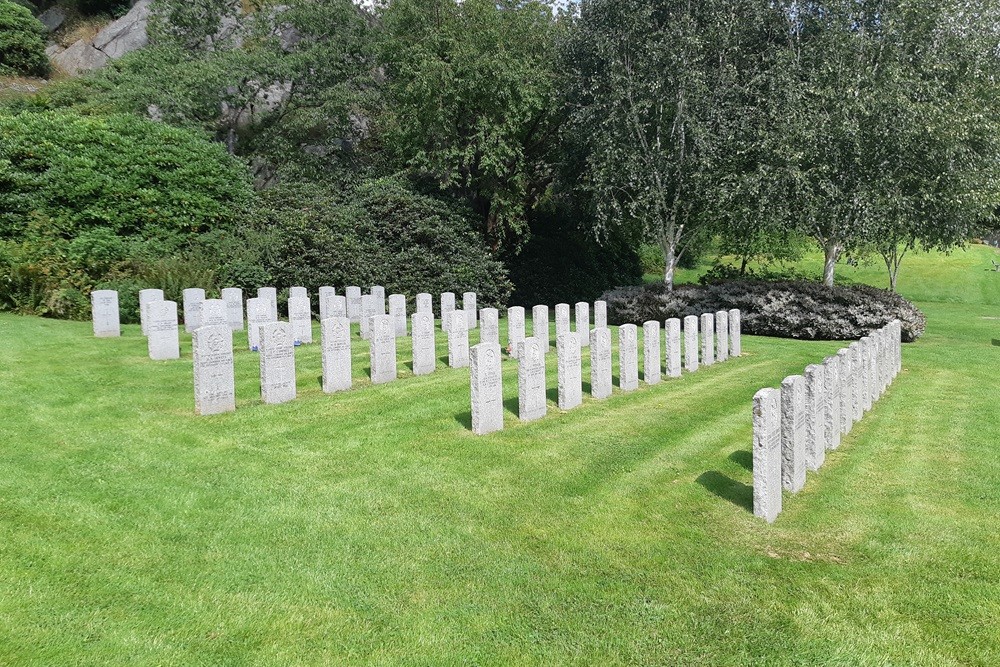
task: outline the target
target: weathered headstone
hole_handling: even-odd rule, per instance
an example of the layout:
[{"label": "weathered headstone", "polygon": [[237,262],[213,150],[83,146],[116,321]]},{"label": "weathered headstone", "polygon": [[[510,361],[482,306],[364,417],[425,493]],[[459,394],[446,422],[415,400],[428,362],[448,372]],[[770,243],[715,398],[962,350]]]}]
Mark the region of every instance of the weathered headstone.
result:
[{"label": "weathered headstone", "polygon": [[499,331],[499,311],[495,308],[485,308],[480,311],[479,317],[480,321],[480,343],[486,343],[499,345],[500,340]]},{"label": "weathered headstone", "polygon": [[862,385],[863,373],[862,356],[859,348],[860,344],[856,341],[848,345],[848,351],[851,358],[852,404],[852,423],[859,422],[863,415],[863,404]]},{"label": "weathered headstone", "polygon": [[661,356],[660,327],[658,321],[648,321],[643,324],[644,356],[644,369],[643,378],[646,384],[652,385],[660,383],[662,377]]},{"label": "weathered headstone", "polygon": [[170,360],[179,358],[178,308],[176,302],[159,300],[147,303],[145,308],[147,315],[147,342],[149,358],[155,360]]},{"label": "weathered headstone", "polygon": [[301,298],[309,300],[309,295],[308,291],[305,287],[299,286],[292,286],[289,290],[289,298]]},{"label": "weathered headstone", "polygon": [[424,375],[434,372],[436,365],[436,352],[435,325],[433,312],[426,310],[419,310],[411,316],[412,328],[411,336],[412,346],[413,368],[414,375]]},{"label": "weathered headstone", "polygon": [[348,304],[346,296],[340,295],[334,295],[331,299],[328,308],[328,318],[333,317],[346,317],[350,320],[348,316]]},{"label": "weathered headstone", "polygon": [[550,339],[549,310],[547,305],[535,305],[532,310],[532,336],[541,346],[542,354],[548,354],[550,350]]},{"label": "weathered headstone", "polygon": [[840,429],[842,434],[846,434],[851,431],[853,420],[853,400],[852,396],[853,384],[851,377],[852,369],[851,360],[851,356],[848,349],[842,348],[836,353],[839,361],[841,407],[840,408]]},{"label": "weathered headstone", "polygon": [[607,305],[605,301],[599,301],[594,301],[594,329],[607,328]]},{"label": "weathered headstone", "polygon": [[706,313],[701,316],[701,338],[702,346],[701,363],[705,366],[710,366],[714,364],[714,316],[710,313]]},{"label": "weathered headstone", "polygon": [[526,336],[525,331],[525,311],[523,307],[519,306],[508,308],[508,314],[507,318],[508,322],[508,353],[512,358],[516,358],[519,350],[519,346],[524,340]]},{"label": "weathered headstone", "polygon": [[322,373],[323,392],[328,393],[349,390],[352,386],[351,320],[345,316],[325,318],[321,323]]},{"label": "weathered headstone", "polygon": [[500,347],[498,343],[481,343],[472,347],[470,353],[470,374],[472,429],[475,434],[484,435],[503,429],[503,398]]},{"label": "weathered headstone", "polygon": [[753,503],[754,515],[772,523],[781,511],[782,475],[782,464],[780,394],[778,390],[770,388],[758,390],[753,399],[753,451],[752,456],[753,478]]},{"label": "weathered headstone", "polygon": [[590,307],[588,302],[579,302],[575,304],[575,318],[576,332],[580,338],[581,348],[587,348],[590,344]]},{"label": "weathered headstone", "polygon": [[371,380],[374,385],[389,382],[397,378],[395,325],[392,316],[379,314],[373,317],[371,323],[371,343],[370,348]]},{"label": "weathered headstone", "polygon": [[221,299],[206,299],[202,303],[199,325],[198,329],[203,326],[229,326],[228,309],[227,303]]},{"label": "weathered headstone", "polygon": [[407,322],[406,301],[406,297],[401,294],[393,294],[389,296],[389,315],[392,319],[394,331],[394,335],[399,338],[406,337],[408,332]]},{"label": "weathered headstone", "polygon": [[371,297],[373,297],[375,311],[372,315],[386,314],[387,310],[385,288],[382,286],[377,285],[371,287],[370,292]]},{"label": "weathered headstone", "polygon": [[619,338],[619,386],[622,391],[632,391],[638,388],[638,343],[637,336],[638,328],[633,324],[625,324],[620,326],[618,330]]},{"label": "weathered headstone", "polygon": [[264,403],[272,404],[288,402],[296,398],[296,385],[294,347],[290,324],[283,322],[273,322],[259,325],[260,343],[260,360],[261,396]]},{"label": "weathered headstone", "polygon": [[371,318],[379,314],[378,310],[377,297],[370,294],[364,294],[361,298],[361,307],[360,330],[361,337],[366,340],[370,339]]},{"label": "weathered headstone", "polygon": [[241,331],[244,327],[244,315],[243,292],[242,288],[225,288],[221,290],[221,299],[226,302],[227,312],[227,320],[232,331]]},{"label": "weathered headstone", "polygon": [[451,313],[455,311],[456,301],[456,295],[451,292],[443,292],[440,297],[441,311],[441,317],[442,331],[446,332],[450,329],[452,318]]},{"label": "weathered headstone", "polygon": [[805,378],[799,374],[784,378],[781,388],[781,431],[782,453],[782,485],[787,490],[796,494],[804,486],[806,474],[806,405]]},{"label": "weathered headstone", "polygon": [[195,411],[199,415],[209,415],[235,411],[235,381],[232,330],[227,321],[218,325],[202,324],[192,335]]},{"label": "weathered headstone", "polygon": [[698,318],[693,315],[684,317],[684,342],[685,370],[688,372],[694,372],[698,370],[699,366],[699,359],[698,344],[699,340],[698,323]]},{"label": "weathered headstone", "polygon": [[681,321],[677,318],[671,318],[665,321],[666,331],[666,373],[669,378],[681,377]]},{"label": "weathered headstone", "polygon": [[738,357],[742,355],[741,334],[741,313],[739,309],[731,309],[728,313],[730,353],[729,354],[730,357]]},{"label": "weathered headstone", "polygon": [[247,324],[248,346],[251,351],[259,351],[260,331],[260,326],[275,321],[271,316],[271,312],[270,303],[264,298],[256,297],[247,300]]},{"label": "weathered headstone", "polygon": [[91,294],[92,317],[93,331],[95,337],[117,337],[121,335],[119,303],[117,290],[94,290]]},{"label": "weathered headstone", "polygon": [[825,461],[825,453],[827,448],[825,432],[826,418],[825,379],[824,366],[814,364],[806,367],[805,371],[806,385],[806,465],[809,470],[818,470]]},{"label": "weathered headstone", "polygon": [[201,316],[201,312],[205,298],[205,290],[200,288],[189,288],[183,290],[183,310],[185,330],[189,333],[196,329],[200,326]]},{"label": "weathered headstone", "polygon": [[558,405],[561,410],[568,410],[582,404],[582,362],[579,336],[574,332],[567,332],[557,338],[557,371],[558,393]]},{"label": "weathered headstone", "polygon": [[348,315],[352,323],[359,323],[361,320],[361,289],[357,286],[348,286],[346,289],[346,296]]},{"label": "weathered headstone", "polygon": [[448,343],[449,367],[456,368],[467,367],[469,363],[469,341],[468,320],[464,310],[453,310],[450,314],[451,321],[448,328]]},{"label": "weathered headstone", "polygon": [[877,371],[877,362],[875,354],[875,346],[876,342],[875,338],[871,336],[862,338],[863,343],[862,348],[865,354],[866,368],[866,375],[865,379],[866,387],[864,394],[864,407],[865,411],[870,411],[873,406],[876,399],[876,384],[875,379]]},{"label": "weathered headstone", "polygon": [[720,362],[728,360],[729,354],[729,343],[728,336],[729,328],[727,311],[716,311],[715,316],[716,350],[716,360]]},{"label": "weathered headstone", "polygon": [[429,312],[433,314],[433,299],[431,294],[427,293],[420,293],[416,295],[416,312]]},{"label": "weathered headstone", "polygon": [[465,292],[463,295],[463,309],[466,314],[468,328],[470,331],[477,328],[478,322],[477,296],[475,292]]},{"label": "weathered headstone", "polygon": [[591,335],[590,357],[591,361],[591,396],[596,399],[604,399],[609,397],[612,393],[613,376],[612,369],[612,350],[610,328],[597,328],[592,330]]},{"label": "weathered headstone", "polygon": [[826,448],[831,449],[839,448],[841,435],[840,420],[841,387],[840,382],[840,359],[836,356],[829,356],[824,361],[824,397],[826,404],[824,415],[825,420],[824,427]]},{"label": "weathered headstone", "polygon": [[565,334],[571,331],[569,304],[561,303],[555,306],[555,331],[556,339]]},{"label": "weathered headstone", "polygon": [[319,318],[321,322],[326,319],[334,316],[331,311],[332,299],[336,296],[336,292],[334,288],[330,286],[321,286],[318,291],[319,309]]},{"label": "weathered headstone", "polygon": [[294,342],[301,344],[311,344],[313,339],[312,336],[312,320],[309,299],[298,296],[293,296],[288,299],[288,311],[292,334]]},{"label": "weathered headstone", "polygon": [[257,297],[266,300],[269,305],[270,318],[272,322],[278,321],[277,296],[277,291],[275,287],[259,287],[257,291]]},{"label": "weathered headstone", "polygon": [[139,291],[139,303],[141,330],[144,335],[148,335],[147,322],[147,316],[146,306],[150,303],[164,300],[164,294],[162,289],[144,289]]},{"label": "weathered headstone", "polygon": [[527,337],[520,345],[518,359],[519,419],[523,421],[530,421],[544,417],[547,411],[546,384],[546,372],[543,347],[541,342],[534,337]]}]

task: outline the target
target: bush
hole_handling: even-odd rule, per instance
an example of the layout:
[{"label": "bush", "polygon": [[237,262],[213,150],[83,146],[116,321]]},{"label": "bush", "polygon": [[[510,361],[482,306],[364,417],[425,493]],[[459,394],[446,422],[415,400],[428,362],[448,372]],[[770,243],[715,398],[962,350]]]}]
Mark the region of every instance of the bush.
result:
[{"label": "bush", "polygon": [[828,288],[817,282],[803,281],[776,282],[749,280],[700,285],[679,285],[671,292],[662,284],[623,288],[606,293],[602,298],[607,301],[609,322],[616,324],[633,323],[639,325],[648,320],[662,320],[737,308],[741,310],[742,331],[749,334],[804,339],[829,340],[855,340],[897,318],[902,324],[902,340],[911,343],[923,334],[927,319],[913,304],[897,294],[865,285]]},{"label": "bush", "polygon": [[45,52],[44,27],[27,8],[7,0],[0,0],[0,75],[17,75],[45,77],[50,73],[50,63]]}]

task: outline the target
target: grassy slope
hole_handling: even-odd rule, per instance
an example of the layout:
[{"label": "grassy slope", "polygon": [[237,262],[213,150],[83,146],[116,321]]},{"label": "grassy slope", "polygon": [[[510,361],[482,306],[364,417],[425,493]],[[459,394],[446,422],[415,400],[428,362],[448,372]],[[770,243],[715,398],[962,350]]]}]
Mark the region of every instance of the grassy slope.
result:
[{"label": "grassy slope", "polygon": [[[1000,275],[980,271],[990,251],[980,247],[967,256],[913,258],[900,288],[920,301],[930,318],[927,336],[904,349],[904,370],[888,393],[796,497],[785,496],[785,511],[771,527],[751,516],[749,407],[752,394],[834,351],[837,344],[746,338],[745,357],[601,403],[589,399],[573,412],[522,425],[509,412],[505,431],[485,438],[469,434],[467,372],[448,370],[379,387],[366,385],[364,344],[356,344],[356,391],[329,397],[319,391],[319,348],[299,348],[299,400],[279,407],[259,404],[254,354],[237,353],[238,413],[210,418],[193,417],[188,340],[182,362],[151,363],[136,326],[118,340],[91,339],[88,325],[0,315],[0,429],[0,664],[162,665],[419,664],[861,664],[988,665],[1000,663],[1000,536],[1000,422],[998,378],[1000,318]],[[516,411],[516,370],[508,361],[504,373],[508,408]],[[410,359],[401,343],[401,367]]]}]

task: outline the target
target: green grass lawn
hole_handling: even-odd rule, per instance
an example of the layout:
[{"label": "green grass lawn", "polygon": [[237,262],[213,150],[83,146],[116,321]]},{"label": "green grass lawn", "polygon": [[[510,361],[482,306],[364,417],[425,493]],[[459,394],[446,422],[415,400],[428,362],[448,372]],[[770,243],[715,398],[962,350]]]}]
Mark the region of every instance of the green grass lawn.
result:
[{"label": "green grass lawn", "polygon": [[[470,434],[468,371],[440,368],[433,376],[412,377],[408,342],[400,345],[401,380],[378,388],[367,383],[367,344],[355,343],[355,391],[329,396],[321,393],[319,345],[298,348],[298,400],[277,407],[260,404],[256,358],[238,336],[236,414],[194,417],[189,338],[184,337],[181,362],[151,362],[137,326],[127,326],[121,339],[94,340],[89,324],[0,315],[0,605],[0,665],[554,665],[997,665],[1000,658],[1000,341],[1000,276],[981,270],[994,251],[981,247],[951,256],[916,256],[905,265],[900,287],[928,313],[927,334],[903,350],[903,370],[887,393],[796,496],[784,495],[784,511],[772,526],[751,516],[751,396],[839,348],[839,344],[744,337],[744,356],[662,384],[561,413],[555,407],[555,357],[549,358],[550,416],[524,425],[516,421],[516,367],[505,361],[506,429],[488,437]],[[878,281],[878,267],[856,270],[856,279]]]}]

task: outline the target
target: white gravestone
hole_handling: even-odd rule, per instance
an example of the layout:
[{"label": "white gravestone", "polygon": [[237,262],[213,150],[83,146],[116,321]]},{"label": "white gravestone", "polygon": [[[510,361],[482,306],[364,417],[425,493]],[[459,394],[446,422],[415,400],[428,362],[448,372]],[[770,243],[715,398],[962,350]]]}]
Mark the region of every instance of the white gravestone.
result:
[{"label": "white gravestone", "polygon": [[643,378],[645,383],[651,385],[659,384],[662,379],[660,329],[658,321],[648,321],[643,324],[644,357],[643,362]]},{"label": "white gravestone", "polygon": [[463,295],[463,310],[466,314],[467,320],[467,326],[470,331],[476,328],[478,324],[477,294],[473,292],[465,292]]},{"label": "white gravestone", "polygon": [[530,421],[545,417],[547,410],[546,383],[546,371],[543,347],[542,343],[533,337],[528,337],[520,345],[518,361],[519,419],[523,421]]},{"label": "white gravestone", "polygon": [[484,435],[503,429],[503,399],[500,346],[495,343],[481,343],[471,348],[470,360],[471,418],[473,432],[478,435]]},{"label": "white gravestone", "polygon": [[241,288],[225,288],[221,290],[221,299],[226,302],[227,310],[227,320],[232,331],[242,331],[244,328],[244,314],[243,291]]},{"label": "white gravestone", "polygon": [[348,316],[352,323],[359,323],[361,320],[361,298],[362,296],[360,287],[356,286],[348,286],[346,289],[346,297],[348,312]]},{"label": "white gravestone", "polygon": [[392,319],[394,331],[394,335],[399,338],[406,337],[408,333],[406,305],[406,297],[401,294],[391,294],[388,299],[389,305],[389,315]]},{"label": "white gravestone", "polygon": [[119,303],[117,290],[95,290],[91,294],[92,320],[94,337],[117,337],[121,335]]},{"label": "white gravestone", "polygon": [[701,341],[702,345],[701,364],[705,366],[710,366],[714,364],[714,316],[710,313],[706,313],[701,316]]},{"label": "white gravestone", "polygon": [[841,434],[846,434],[850,432],[852,426],[853,400],[851,396],[853,385],[851,379],[851,358],[849,352],[846,348],[842,348],[836,353],[839,360],[840,394],[841,399],[840,416],[840,428]]},{"label": "white gravestone", "polygon": [[425,375],[434,372],[436,365],[436,348],[434,315],[431,311],[425,310],[416,313],[411,316],[412,328],[411,336],[413,364],[413,375]]},{"label": "white gravestone", "polygon": [[698,343],[699,339],[698,320],[696,316],[691,315],[684,318],[684,342],[685,370],[688,372],[694,372],[698,370],[699,366],[699,360]]},{"label": "white gravestone", "polygon": [[368,340],[370,336],[371,318],[379,314],[377,303],[377,297],[369,294],[364,294],[361,298],[360,334],[363,339]]},{"label": "white gravestone", "polygon": [[371,286],[370,293],[374,300],[374,305],[376,312],[373,314],[386,314],[387,310],[385,290],[384,286]]},{"label": "white gravestone", "polygon": [[259,351],[260,331],[260,326],[266,324],[274,322],[271,316],[271,311],[270,304],[267,300],[258,297],[247,300],[247,324],[248,346],[251,351]]},{"label": "white gravestone", "polygon": [[440,303],[442,330],[446,332],[450,329],[452,319],[451,314],[455,311],[456,301],[456,295],[452,292],[443,292],[440,297]]},{"label": "white gravestone", "polygon": [[427,293],[420,293],[416,295],[416,312],[430,312],[433,316],[433,299],[431,294]]},{"label": "white gravestone", "polygon": [[548,354],[550,350],[549,310],[547,305],[535,305],[532,310],[532,337],[536,339],[541,346],[543,354]]},{"label": "white gravestone", "polygon": [[205,326],[218,326],[222,325],[229,326],[228,309],[228,305],[223,299],[207,299],[202,302],[202,305],[198,328]]},{"label": "white gravestone", "polygon": [[807,451],[806,462],[808,470],[818,470],[825,461],[825,453],[827,448],[825,434],[826,417],[825,384],[824,365],[808,365],[805,370],[806,386],[806,447]]},{"label": "white gravestone", "polygon": [[595,329],[608,327],[607,322],[607,305],[605,301],[599,301],[594,302],[594,327]]},{"label": "white gravestone", "polygon": [[523,307],[519,306],[509,307],[507,313],[508,337],[508,353],[512,358],[516,358],[518,353],[520,343],[523,342],[526,336],[525,327],[525,311]]},{"label": "white gravestone", "polygon": [[329,310],[328,317],[346,317],[350,320],[348,314],[347,296],[339,295],[334,295],[331,299],[328,308]]},{"label": "white gravestone", "polygon": [[288,402],[296,398],[296,385],[294,347],[290,324],[283,322],[273,322],[259,325],[261,396],[264,403],[273,404]]},{"label": "white gravestone", "polygon": [[500,340],[499,329],[499,311],[495,308],[484,308],[479,312],[480,328],[480,343],[486,343],[499,345]]},{"label": "white gravestone", "polygon": [[581,348],[587,348],[590,344],[590,307],[588,302],[579,302],[575,304],[575,320],[576,332],[580,338]]},{"label": "white gravestone", "polygon": [[570,316],[570,308],[568,304],[560,303],[555,306],[555,335],[557,340],[561,336],[571,331]]},{"label": "white gravestone", "polygon": [[373,384],[381,384],[397,379],[396,351],[396,338],[395,327],[392,316],[387,314],[379,314],[372,318],[371,342],[370,349],[371,379]]},{"label": "white gravestone", "polygon": [[332,300],[336,295],[335,289],[330,286],[321,286],[318,291],[319,318],[321,322],[323,320],[333,316],[331,310]]},{"label": "white gravestone", "polygon": [[322,376],[323,392],[328,393],[351,390],[352,384],[351,320],[345,316],[331,317],[321,321]]},{"label": "white gravestone", "polygon": [[741,313],[739,309],[731,309],[728,314],[730,351],[729,352],[729,357],[738,357],[742,355],[741,334]]},{"label": "white gravestone", "polygon": [[825,369],[824,374],[824,399],[826,403],[824,414],[825,421],[824,426],[824,441],[828,449],[837,449],[840,444],[840,405],[841,399],[840,376],[839,372],[840,366],[840,359],[836,356],[830,356],[825,359],[823,363]]},{"label": "white gravestone", "polygon": [[782,453],[782,482],[784,489],[796,494],[804,485],[806,474],[806,405],[805,378],[800,375],[785,377],[782,383],[781,392],[781,431]]},{"label": "white gravestone", "polygon": [[278,322],[277,295],[277,290],[273,287],[259,287],[257,291],[257,297],[265,300],[269,303],[270,321],[274,322]]},{"label": "white gravestone", "polygon": [[582,404],[582,362],[579,336],[574,332],[567,332],[557,338],[557,371],[558,393],[558,405],[561,410],[568,410]]},{"label": "white gravestone", "polygon": [[596,399],[606,399],[612,394],[612,350],[610,329],[605,328],[592,329],[590,350],[591,366],[591,396]]},{"label": "white gravestone", "polygon": [[874,375],[876,371],[874,352],[874,339],[870,336],[862,337],[862,349],[865,356],[865,365],[866,371],[865,378],[864,403],[863,408],[865,412],[870,411],[874,404],[875,400],[875,388]]},{"label": "white gravestone", "polygon": [[667,377],[674,378],[681,376],[681,321],[677,318],[672,318],[665,321],[666,335],[666,371]]},{"label": "white gravestone", "polygon": [[235,411],[235,385],[234,360],[232,339],[233,333],[228,321],[218,325],[203,324],[194,332],[192,337],[195,409],[197,415],[209,415]]},{"label": "white gravestone", "polygon": [[309,295],[308,291],[305,287],[299,286],[294,286],[289,289],[289,298],[301,298],[309,300]]},{"label": "white gravestone", "polygon": [[155,360],[170,360],[179,358],[179,341],[178,310],[176,302],[161,300],[147,303],[146,307],[147,319],[147,342],[149,358]]},{"label": "white gravestone", "polygon": [[312,321],[310,307],[310,301],[306,298],[298,296],[289,297],[288,304],[289,322],[291,326],[292,334],[294,342],[301,344],[311,344],[313,340],[312,335]]},{"label": "white gravestone", "polygon": [[852,359],[851,364],[852,371],[851,375],[852,385],[852,423],[857,423],[863,417],[863,407],[862,384],[863,373],[862,358],[859,342],[855,341],[848,346],[848,352]]},{"label": "white gravestone", "polygon": [[715,314],[716,354],[716,360],[720,362],[728,360],[729,354],[729,343],[728,336],[729,328],[727,311],[717,311]]},{"label": "white gravestone", "polygon": [[200,288],[189,288],[183,290],[183,311],[185,330],[190,333],[200,326],[201,312],[205,298],[205,290]]},{"label": "white gravestone", "polygon": [[164,300],[164,294],[162,289],[144,289],[139,291],[139,310],[141,330],[144,335],[148,335],[147,322],[147,315],[146,306],[150,303]]},{"label": "white gravestone", "polygon": [[780,412],[780,391],[770,388],[758,390],[753,399],[753,442],[752,463],[753,485],[753,505],[754,515],[772,523],[781,511],[782,475]]},{"label": "white gravestone", "polygon": [[638,388],[638,328],[633,324],[624,324],[619,327],[619,386],[622,391],[632,391]]},{"label": "white gravestone", "polygon": [[448,345],[449,367],[456,368],[467,367],[469,363],[469,332],[467,326],[468,320],[464,310],[453,310],[450,314],[451,323],[448,328]]}]

